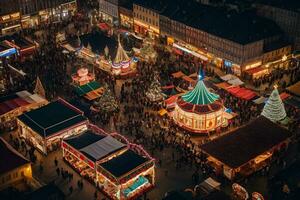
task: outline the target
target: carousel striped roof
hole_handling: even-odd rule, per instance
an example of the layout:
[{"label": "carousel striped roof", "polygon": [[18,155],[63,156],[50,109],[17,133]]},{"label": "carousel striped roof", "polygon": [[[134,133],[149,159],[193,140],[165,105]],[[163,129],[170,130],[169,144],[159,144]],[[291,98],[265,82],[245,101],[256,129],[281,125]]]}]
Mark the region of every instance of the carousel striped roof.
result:
[{"label": "carousel striped roof", "polygon": [[196,85],[194,89],[190,91],[183,95],[182,94],[182,99],[186,102],[197,105],[204,105],[211,104],[217,100],[219,99],[219,95],[212,93],[208,90],[203,81],[204,80],[199,80]]}]

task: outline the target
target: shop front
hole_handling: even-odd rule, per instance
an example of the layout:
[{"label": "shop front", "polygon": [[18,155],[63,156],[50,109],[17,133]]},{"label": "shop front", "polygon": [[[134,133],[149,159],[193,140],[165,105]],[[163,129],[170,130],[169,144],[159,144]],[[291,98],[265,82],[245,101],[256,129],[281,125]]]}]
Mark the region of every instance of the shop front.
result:
[{"label": "shop front", "polygon": [[17,122],[19,129],[21,137],[28,141],[30,141],[33,145],[35,147],[44,154],[48,154],[47,153],[57,149],[60,146],[61,140],[70,136],[79,134],[87,129],[88,120],[83,116],[83,112],[72,106],[65,101],[61,99],[58,100],[50,103],[37,109],[27,112],[21,115],[17,118]]},{"label": "shop front", "polygon": [[0,24],[1,34],[4,35],[11,34],[16,32],[20,30],[21,29],[20,18],[20,14],[19,12],[11,14],[7,15],[5,15],[0,17]]},{"label": "shop front", "polygon": [[113,200],[117,200],[134,199],[151,189],[154,185],[155,181],[155,173],[154,164],[153,160],[148,160],[131,150],[127,150],[122,154],[102,163],[98,164],[97,171],[97,181],[98,185],[102,188],[103,192]]},{"label": "shop front", "polygon": [[75,14],[77,10],[77,5],[76,1],[73,1],[68,3],[62,4],[61,5],[61,15],[63,20],[69,18],[71,16],[75,15]]},{"label": "shop front", "polygon": [[23,15],[21,19],[21,25],[23,29],[25,29],[35,27],[39,24],[39,17],[36,15]]},{"label": "shop front", "polygon": [[159,29],[156,27],[151,26],[142,22],[138,20],[134,20],[134,32],[139,33],[143,35],[148,35],[152,38],[156,38],[159,37],[159,33],[160,33]]},{"label": "shop front", "polygon": [[121,13],[120,16],[120,22],[121,26],[122,26],[130,30],[133,28],[133,19],[132,17]]},{"label": "shop front", "polygon": [[[172,45],[173,47],[182,51],[188,54],[195,56],[197,58],[201,59],[203,61],[208,61],[210,60],[208,56],[202,51],[198,49],[197,48],[190,45],[179,42],[174,42]],[[171,38],[170,41],[172,41]]]},{"label": "shop front", "polygon": [[39,11],[39,20],[41,24],[45,23],[49,23],[50,19],[49,20],[50,16],[50,11],[46,9],[44,10]]},{"label": "shop front", "polygon": [[224,69],[225,67],[225,71],[230,74],[234,74],[240,76],[241,76],[241,71],[242,73],[240,65],[238,65],[228,60],[223,59],[223,64],[222,62]]}]

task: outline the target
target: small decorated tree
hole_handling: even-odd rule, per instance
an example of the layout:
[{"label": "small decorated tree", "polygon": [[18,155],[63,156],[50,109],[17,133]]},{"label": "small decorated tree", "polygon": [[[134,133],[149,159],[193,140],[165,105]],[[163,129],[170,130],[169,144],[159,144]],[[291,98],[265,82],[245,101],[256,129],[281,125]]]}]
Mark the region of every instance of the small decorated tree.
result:
[{"label": "small decorated tree", "polygon": [[113,94],[107,85],[106,87],[105,85],[105,91],[101,97],[96,101],[94,103],[93,107],[100,112],[108,113],[113,112],[117,112],[119,108],[119,107],[118,103]]},{"label": "small decorated tree", "polygon": [[283,103],[281,99],[278,91],[276,85],[265,105],[261,114],[270,120],[274,122],[278,122],[286,118],[286,112]]},{"label": "small decorated tree", "polygon": [[147,98],[151,101],[158,101],[163,99],[164,98],[164,94],[163,94],[161,89],[161,85],[158,79],[158,75],[155,75],[153,82],[151,83],[146,93]]}]

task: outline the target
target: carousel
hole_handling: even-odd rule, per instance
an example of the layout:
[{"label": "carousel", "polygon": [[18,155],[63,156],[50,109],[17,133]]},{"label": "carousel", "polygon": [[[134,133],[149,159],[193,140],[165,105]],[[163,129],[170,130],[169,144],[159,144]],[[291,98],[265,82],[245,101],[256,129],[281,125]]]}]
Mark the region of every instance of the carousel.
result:
[{"label": "carousel", "polygon": [[196,133],[207,133],[211,131],[217,130],[218,128],[227,126],[228,122],[224,115],[225,111],[225,108],[220,99],[219,95],[213,93],[208,90],[204,83],[201,75],[199,75],[199,79],[195,87],[190,91],[181,96],[178,97],[175,105],[175,109],[172,116],[175,123],[181,127],[189,131]]},{"label": "carousel", "polygon": [[[127,76],[131,74],[135,74],[136,73],[137,61],[138,61],[135,57],[131,58],[128,55],[121,44],[120,39],[118,39],[118,46],[116,55],[113,61],[109,59],[101,58],[95,63],[99,64],[99,67],[102,69],[112,74],[112,75],[121,76]],[[108,50],[105,50],[105,52],[108,52]]]},{"label": "carousel", "polygon": [[82,67],[83,68],[78,69],[76,73],[72,75],[72,80],[74,84],[79,85],[79,86],[84,85],[90,82],[95,80],[95,75],[93,73],[89,72],[88,68]]}]

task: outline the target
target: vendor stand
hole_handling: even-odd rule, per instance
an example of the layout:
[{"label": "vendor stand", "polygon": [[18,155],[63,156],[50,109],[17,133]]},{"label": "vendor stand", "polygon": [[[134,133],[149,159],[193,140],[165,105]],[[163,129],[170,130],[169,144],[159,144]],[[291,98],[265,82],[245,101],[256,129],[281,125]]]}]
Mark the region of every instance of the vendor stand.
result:
[{"label": "vendor stand", "polygon": [[130,143],[125,137],[117,133],[109,134],[100,129],[94,125],[90,125],[89,130],[81,134],[65,139],[62,143],[63,157],[79,174],[98,186],[109,198],[114,200],[133,199],[152,188],[155,180],[154,159],[138,145]]},{"label": "vendor stand", "polygon": [[21,114],[30,110],[35,109],[47,104],[48,102],[47,100],[37,94],[32,94],[27,91],[23,91],[17,92],[13,94],[6,96],[0,98],[0,122],[2,126],[11,128],[15,126],[14,124],[15,124],[16,117],[21,115]]},{"label": "vendor stand", "polygon": [[34,110],[24,113],[18,117],[17,122],[19,129],[20,136],[25,139],[25,141],[29,143],[45,155],[49,152],[54,150],[59,147],[62,139],[70,136],[78,134],[87,129],[88,120],[83,114],[83,112],[73,106],[64,100],[59,98],[58,100],[50,103],[44,106]]},{"label": "vendor stand", "polygon": [[245,177],[259,170],[268,165],[274,152],[286,148],[290,141],[291,133],[287,130],[276,124],[261,115],[260,117],[245,126],[235,130],[229,133],[203,145],[199,148],[208,156],[207,160],[208,164],[212,166],[216,172],[221,172],[226,177],[231,180],[238,176]]},{"label": "vendor stand", "polygon": [[155,179],[154,161],[152,158],[141,155],[130,149],[122,154],[109,159],[103,162],[98,165],[97,174],[97,180],[98,184],[102,187],[104,192],[112,199],[117,200],[133,199],[141,195],[153,187]]},{"label": "vendor stand", "polygon": [[95,183],[96,175],[96,166],[99,161],[113,154],[117,155],[126,150],[126,145],[122,143],[115,139],[111,136],[103,134],[97,134],[90,130],[88,130],[83,133],[63,140],[62,145],[63,154],[64,160],[68,162],[72,167],[76,171],[82,176],[88,179],[90,182]]}]

